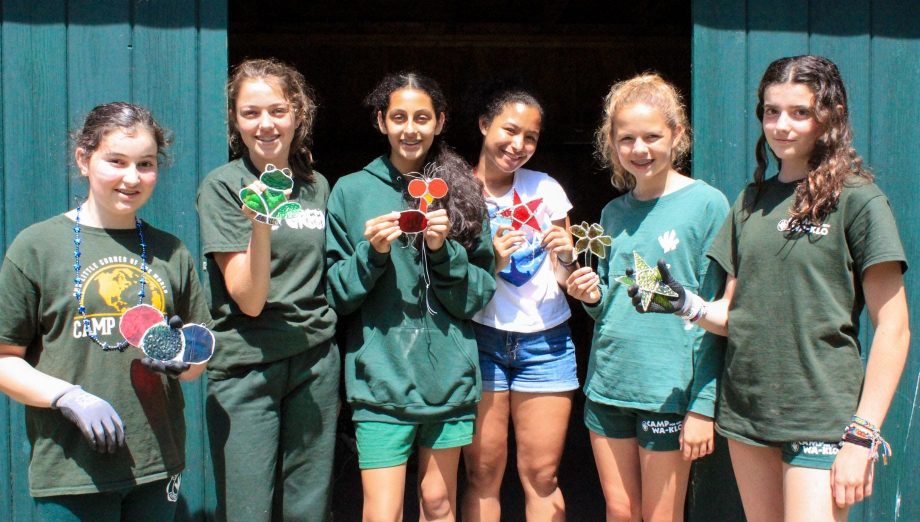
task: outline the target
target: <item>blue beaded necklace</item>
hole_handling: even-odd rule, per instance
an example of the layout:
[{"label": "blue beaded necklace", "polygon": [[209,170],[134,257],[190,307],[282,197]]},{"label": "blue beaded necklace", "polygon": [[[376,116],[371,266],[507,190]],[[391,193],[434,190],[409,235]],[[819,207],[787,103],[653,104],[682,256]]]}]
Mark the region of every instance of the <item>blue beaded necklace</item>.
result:
[{"label": "blue beaded necklace", "polygon": [[[78,312],[81,316],[84,331],[88,337],[104,351],[125,351],[129,345],[128,341],[124,340],[112,345],[100,340],[96,334],[90,332],[90,322],[86,314],[86,308],[81,302],[83,280],[80,275],[81,266],[80,262],[81,252],[80,248],[81,240],[80,212],[82,203],[76,207],[74,231],[74,262],[73,266],[75,273],[73,294],[78,304]],[[147,271],[147,259],[146,246],[142,221],[135,216],[135,224],[140,242],[142,263],[141,268],[140,289],[138,293],[138,304],[143,304],[146,282],[145,275]]]}]

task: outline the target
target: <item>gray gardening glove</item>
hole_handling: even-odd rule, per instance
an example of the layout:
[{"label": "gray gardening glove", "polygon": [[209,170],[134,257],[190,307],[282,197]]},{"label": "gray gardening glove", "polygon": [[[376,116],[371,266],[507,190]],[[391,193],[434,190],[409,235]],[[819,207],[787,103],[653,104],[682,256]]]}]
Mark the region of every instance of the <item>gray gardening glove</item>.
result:
[{"label": "gray gardening glove", "polygon": [[[661,282],[672,289],[677,295],[677,297],[668,297],[662,296],[668,301],[668,305],[663,305],[656,300],[652,300],[647,310],[643,310],[641,303],[641,297],[638,285],[634,284],[628,288],[627,293],[631,297],[632,303],[638,312],[643,313],[653,312],[656,313],[671,313],[681,315],[686,313],[685,309],[692,298],[688,300],[688,295],[695,297],[695,295],[687,291],[681,284],[674,280],[667,267],[667,262],[663,259],[659,259],[657,266],[662,278]],[[625,271],[627,276],[634,278],[634,272],[632,268],[629,268]]]},{"label": "gray gardening glove", "polygon": [[61,394],[52,401],[51,408],[60,410],[64,416],[78,427],[89,444],[99,453],[114,453],[118,447],[124,447],[125,435],[122,420],[109,403],[102,399],[85,391],[79,386],[74,386]]}]

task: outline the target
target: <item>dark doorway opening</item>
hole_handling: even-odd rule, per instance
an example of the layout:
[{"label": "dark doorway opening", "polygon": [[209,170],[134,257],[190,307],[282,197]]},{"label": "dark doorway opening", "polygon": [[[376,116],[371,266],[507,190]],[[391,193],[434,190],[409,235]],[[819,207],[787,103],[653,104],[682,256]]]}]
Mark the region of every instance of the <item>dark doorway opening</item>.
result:
[{"label": "dark doorway opening", "polygon": [[[632,2],[546,0],[499,2],[483,0],[412,2],[353,0],[347,3],[330,0],[261,2],[229,1],[229,64],[236,64],[245,58],[273,56],[295,65],[317,91],[320,107],[315,128],[314,153],[317,168],[333,183],[339,176],[358,170],[387,149],[383,138],[371,125],[370,112],[361,105],[364,97],[385,73],[414,69],[437,79],[448,95],[451,108],[446,139],[471,162],[477,157],[480,136],[475,121],[476,107],[466,107],[468,93],[478,83],[495,75],[521,75],[543,101],[547,116],[537,152],[527,167],[551,173],[562,184],[573,204],[572,222],[596,221],[603,206],[616,195],[605,174],[593,160],[592,137],[600,117],[603,97],[612,83],[646,70],[656,70],[679,87],[689,104],[691,20],[690,3],[678,0],[639,0]],[[570,520],[601,520],[604,515],[604,503],[581,413],[582,396],[578,392],[559,476]],[[356,461],[343,443],[337,451],[334,508],[336,520],[360,520],[361,488]],[[503,520],[523,520],[525,510],[511,449],[503,490]],[[576,303],[572,303],[573,315],[571,323],[579,354],[580,375],[583,379],[593,325]],[[411,460],[406,502],[407,520],[418,517]]]}]

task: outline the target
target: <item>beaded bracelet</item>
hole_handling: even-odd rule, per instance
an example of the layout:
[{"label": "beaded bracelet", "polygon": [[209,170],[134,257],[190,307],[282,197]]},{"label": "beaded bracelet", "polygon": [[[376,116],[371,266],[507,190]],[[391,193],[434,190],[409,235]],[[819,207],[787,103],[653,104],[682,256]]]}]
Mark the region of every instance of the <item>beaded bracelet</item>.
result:
[{"label": "beaded bracelet", "polygon": [[882,436],[877,426],[866,420],[854,414],[851,420],[851,424],[846,428],[842,437],[843,441],[869,448],[869,459],[877,462],[880,452],[882,457],[883,463],[887,465],[889,457],[893,455],[890,445]]}]

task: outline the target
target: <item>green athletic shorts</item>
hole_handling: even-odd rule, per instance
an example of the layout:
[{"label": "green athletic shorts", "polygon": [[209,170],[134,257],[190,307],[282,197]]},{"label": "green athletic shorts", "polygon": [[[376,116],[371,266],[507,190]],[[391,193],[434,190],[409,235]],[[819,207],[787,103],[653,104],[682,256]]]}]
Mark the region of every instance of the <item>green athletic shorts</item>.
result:
[{"label": "green athletic shorts", "polygon": [[450,448],[463,446],[472,442],[474,430],[474,420],[465,420],[419,424],[402,424],[368,421],[355,422],[356,437],[359,456],[359,469],[366,469],[390,467],[400,465],[407,461],[416,440],[420,446],[436,449]]},{"label": "green athletic shorts", "polygon": [[605,437],[619,439],[636,438],[638,446],[651,451],[674,451],[680,449],[680,436],[683,420],[683,415],[670,413],[660,413],[620,407],[587,400],[584,409],[584,421],[587,428],[591,431]]},{"label": "green athletic shorts", "polygon": [[782,442],[766,441],[736,434],[715,425],[716,431],[727,438],[750,445],[761,447],[773,447],[781,449],[783,462],[792,466],[816,469],[830,470],[839,450],[842,445],[842,441],[813,441],[815,440]]}]

